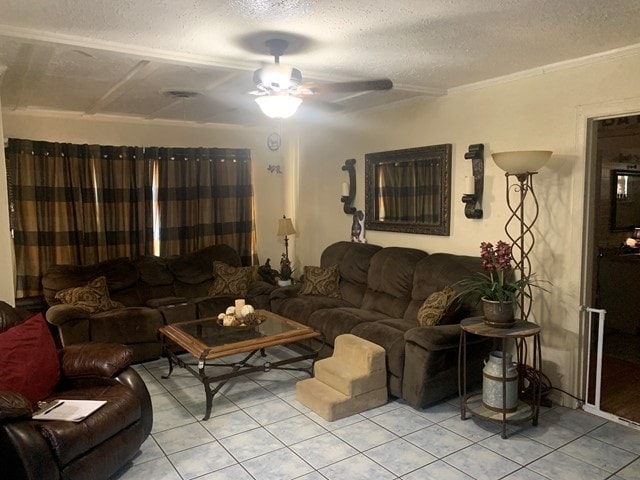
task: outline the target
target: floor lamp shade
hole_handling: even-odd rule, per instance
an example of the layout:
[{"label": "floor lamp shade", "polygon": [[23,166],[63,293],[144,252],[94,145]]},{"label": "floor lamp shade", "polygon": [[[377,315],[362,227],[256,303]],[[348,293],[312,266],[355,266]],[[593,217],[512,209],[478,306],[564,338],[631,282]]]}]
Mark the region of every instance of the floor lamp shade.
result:
[{"label": "floor lamp shade", "polygon": [[532,150],[528,151],[520,151],[500,152],[492,154],[493,159],[497,166],[509,174],[518,174],[530,172],[536,172],[545,165],[551,156],[552,152],[543,150]]}]

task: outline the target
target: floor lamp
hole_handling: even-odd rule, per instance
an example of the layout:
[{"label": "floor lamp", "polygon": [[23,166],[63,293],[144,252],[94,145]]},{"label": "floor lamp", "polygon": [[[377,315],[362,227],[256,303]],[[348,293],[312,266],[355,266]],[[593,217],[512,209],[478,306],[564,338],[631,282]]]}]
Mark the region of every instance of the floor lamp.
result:
[{"label": "floor lamp", "polygon": [[[535,237],[532,229],[538,217],[539,206],[533,185],[533,177],[541,167],[545,165],[551,156],[552,151],[514,151],[508,152],[493,153],[492,156],[497,166],[506,172],[506,200],[510,215],[505,225],[505,233],[511,242],[513,259],[521,279],[531,275],[531,264],[529,256],[535,244]],[[531,309],[531,286],[527,284],[527,295],[520,294],[517,300],[522,320],[528,320]]]}]

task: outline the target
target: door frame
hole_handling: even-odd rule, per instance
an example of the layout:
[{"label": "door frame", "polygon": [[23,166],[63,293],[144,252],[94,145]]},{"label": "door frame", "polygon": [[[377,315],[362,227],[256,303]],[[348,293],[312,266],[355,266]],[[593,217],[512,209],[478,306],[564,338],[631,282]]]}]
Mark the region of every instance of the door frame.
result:
[{"label": "door frame", "polygon": [[[595,217],[598,209],[594,201],[597,174],[599,175],[595,148],[596,140],[594,133],[594,125],[596,120],[634,115],[640,115],[640,97],[583,106],[578,108],[577,115],[577,133],[576,137],[578,158],[584,160],[584,181],[583,186],[584,192],[582,204],[573,206],[583,209],[583,242],[581,267],[580,322],[579,332],[580,338],[579,344],[580,348],[578,362],[582,369],[579,377],[581,397],[587,399],[587,377],[589,369],[588,365],[589,315],[587,308],[593,306],[593,289],[595,278],[594,258],[596,246],[594,240]],[[583,403],[582,408],[586,411],[611,421],[638,428],[637,424]]]}]

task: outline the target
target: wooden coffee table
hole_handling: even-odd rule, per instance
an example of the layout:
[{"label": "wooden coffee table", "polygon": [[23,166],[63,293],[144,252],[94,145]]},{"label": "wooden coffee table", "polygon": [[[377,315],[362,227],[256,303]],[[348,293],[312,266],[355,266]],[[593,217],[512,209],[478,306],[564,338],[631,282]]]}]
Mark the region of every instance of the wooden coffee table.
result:
[{"label": "wooden coffee table", "polygon": [[[309,327],[268,311],[260,310],[256,312],[267,318],[260,325],[248,327],[224,327],[219,325],[216,318],[206,318],[192,321],[170,324],[159,329],[159,336],[163,346],[163,350],[169,361],[169,373],[162,378],[170,378],[174,364],[186,369],[203,383],[206,397],[206,409],[203,420],[207,420],[210,416],[213,398],[229,379],[257,371],[267,371],[274,369],[304,371],[313,376],[313,361],[310,367],[285,367],[287,365],[309,359],[315,360],[321,347],[314,349],[300,343],[306,340],[321,338],[321,334]],[[298,352],[291,349],[291,357],[272,362],[249,363],[258,353],[264,357],[266,348],[296,343]],[[248,353],[243,359],[237,362],[223,363],[215,360],[241,353]],[[176,351],[187,350],[198,362],[185,361],[176,355]],[[217,371],[211,375],[210,372],[214,367]],[[212,383],[218,383],[212,388]]]}]

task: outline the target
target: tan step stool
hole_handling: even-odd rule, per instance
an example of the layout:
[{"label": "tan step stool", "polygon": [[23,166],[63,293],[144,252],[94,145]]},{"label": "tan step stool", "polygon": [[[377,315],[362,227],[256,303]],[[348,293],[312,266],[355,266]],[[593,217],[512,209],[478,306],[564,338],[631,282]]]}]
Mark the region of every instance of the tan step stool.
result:
[{"label": "tan step stool", "polygon": [[333,356],[316,362],[314,368],[315,377],[299,381],[296,386],[296,396],[298,401],[328,421],[334,421],[385,404],[388,398],[386,383],[387,379],[385,353],[384,349],[378,345],[351,334],[345,334],[336,337]]}]

